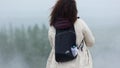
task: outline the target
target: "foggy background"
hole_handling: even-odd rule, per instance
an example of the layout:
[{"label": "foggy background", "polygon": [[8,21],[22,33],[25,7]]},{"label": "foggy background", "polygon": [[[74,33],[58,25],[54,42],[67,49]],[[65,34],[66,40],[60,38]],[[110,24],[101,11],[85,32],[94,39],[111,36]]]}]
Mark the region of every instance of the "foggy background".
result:
[{"label": "foggy background", "polygon": [[[45,68],[46,61],[50,51],[50,46],[48,41],[47,34],[49,22],[49,16],[52,9],[52,6],[55,4],[56,0],[0,0],[0,68]],[[78,15],[79,16],[86,22],[91,29],[96,39],[96,42],[93,48],[90,48],[91,53],[92,53],[94,68],[112,68],[116,67],[119,68],[120,66],[120,58],[119,60],[120,54],[120,29],[120,0],[75,0],[77,1]]]}]

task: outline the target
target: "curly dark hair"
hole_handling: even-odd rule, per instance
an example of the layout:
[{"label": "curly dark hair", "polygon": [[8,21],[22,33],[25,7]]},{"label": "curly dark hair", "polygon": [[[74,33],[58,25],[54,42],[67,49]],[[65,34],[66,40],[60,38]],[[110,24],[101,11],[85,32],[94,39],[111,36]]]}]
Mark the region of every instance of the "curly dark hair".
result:
[{"label": "curly dark hair", "polygon": [[51,26],[56,22],[54,21],[58,18],[66,18],[71,22],[74,24],[77,19],[77,13],[78,13],[76,5],[76,1],[74,0],[58,0],[54,7],[53,8],[53,9],[50,16],[51,16],[50,21],[50,26]]}]

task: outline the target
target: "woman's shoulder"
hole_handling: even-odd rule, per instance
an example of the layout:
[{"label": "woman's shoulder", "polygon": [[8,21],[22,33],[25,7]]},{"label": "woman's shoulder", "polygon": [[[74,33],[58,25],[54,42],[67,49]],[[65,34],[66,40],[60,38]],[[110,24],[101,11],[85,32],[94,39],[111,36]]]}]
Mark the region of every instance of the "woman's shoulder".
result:
[{"label": "woman's shoulder", "polygon": [[75,25],[82,28],[85,28],[83,27],[87,25],[84,20],[80,18],[81,19],[77,19],[75,23]]},{"label": "woman's shoulder", "polygon": [[86,25],[84,24],[86,24],[84,20],[80,18],[76,20],[76,24]]},{"label": "woman's shoulder", "polygon": [[49,26],[49,32],[55,32],[55,30],[54,26]]},{"label": "woman's shoulder", "polygon": [[[83,19],[80,18],[76,20],[74,26],[75,24],[75,27],[81,28],[79,27],[83,28],[85,28],[83,27],[87,25]],[[51,32],[55,33],[55,27],[53,26],[49,26],[49,32]]]}]

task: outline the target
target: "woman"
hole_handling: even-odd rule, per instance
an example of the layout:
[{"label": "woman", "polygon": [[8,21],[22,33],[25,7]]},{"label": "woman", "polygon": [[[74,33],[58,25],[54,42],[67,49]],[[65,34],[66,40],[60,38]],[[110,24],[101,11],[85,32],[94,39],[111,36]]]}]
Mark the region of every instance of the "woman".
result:
[{"label": "woman", "polygon": [[[77,11],[76,4],[75,0],[58,0],[54,7],[52,12],[51,14],[50,23],[50,27],[48,33],[49,40],[51,45],[52,49],[49,56],[47,63],[46,68],[92,68],[92,59],[89,51],[87,47],[91,47],[94,43],[94,41],[95,41],[91,31],[90,30],[87,25],[82,19],[78,19],[77,15]],[[54,45],[55,47],[55,42],[56,28],[65,28],[70,26],[71,24],[75,26],[74,27],[76,34],[76,44],[80,45],[81,41],[84,39],[84,44],[85,44],[83,48],[83,51],[79,50],[78,53],[78,54],[77,58],[73,60],[68,62],[64,62],[62,63],[56,62],[55,57],[55,50]],[[64,24],[66,25],[61,25],[57,24],[59,22],[55,22],[57,21],[62,22]],[[65,21],[69,21],[70,22],[65,22]],[[56,27],[56,23],[57,25]]]}]

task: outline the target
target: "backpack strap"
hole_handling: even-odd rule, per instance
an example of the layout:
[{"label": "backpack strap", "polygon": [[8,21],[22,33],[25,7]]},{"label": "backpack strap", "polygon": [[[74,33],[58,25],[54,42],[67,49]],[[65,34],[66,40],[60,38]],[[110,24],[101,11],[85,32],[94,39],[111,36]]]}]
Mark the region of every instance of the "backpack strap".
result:
[{"label": "backpack strap", "polygon": [[69,27],[70,30],[74,30],[75,32],[74,25],[72,25],[70,29]]},{"label": "backpack strap", "polygon": [[[84,44],[84,40],[82,40],[80,44],[77,48],[82,50],[80,51],[83,51]],[[71,28],[68,29],[74,31],[76,34],[75,29],[73,24]]]},{"label": "backpack strap", "polygon": [[84,44],[84,40],[82,40],[80,44],[77,48],[82,50],[80,51],[83,51]]}]

